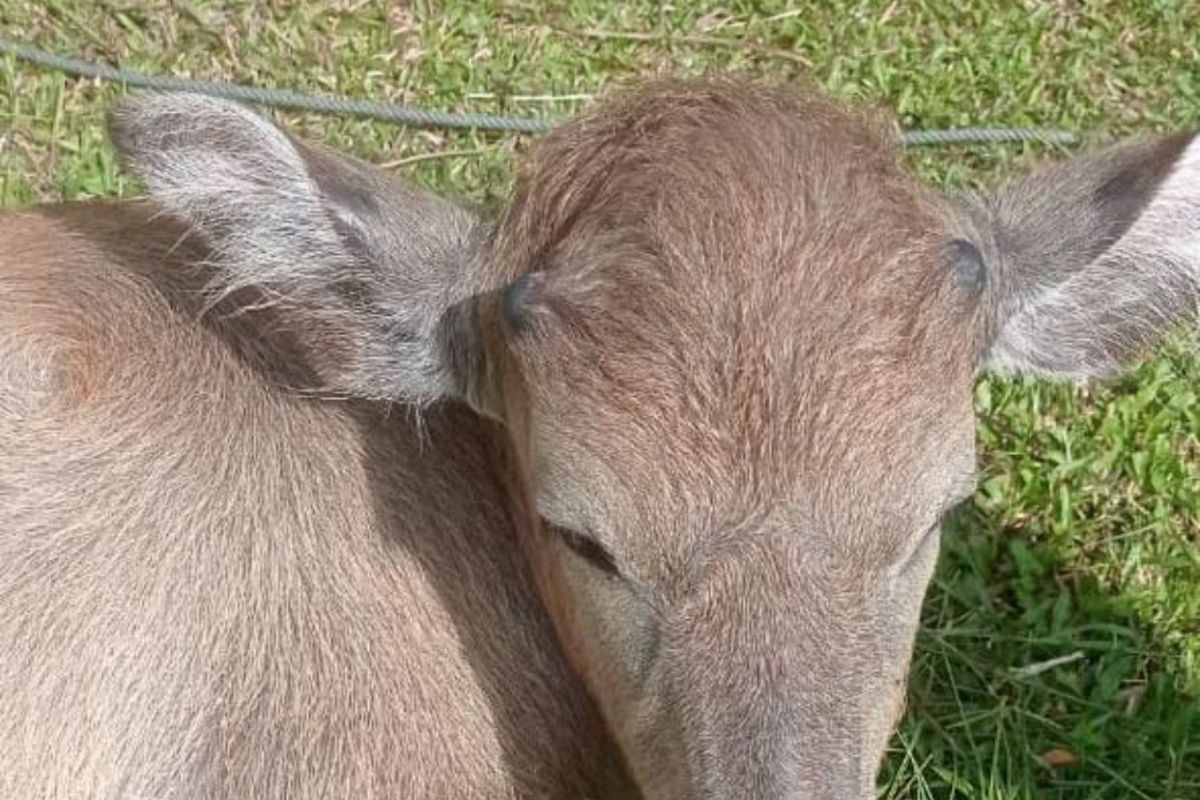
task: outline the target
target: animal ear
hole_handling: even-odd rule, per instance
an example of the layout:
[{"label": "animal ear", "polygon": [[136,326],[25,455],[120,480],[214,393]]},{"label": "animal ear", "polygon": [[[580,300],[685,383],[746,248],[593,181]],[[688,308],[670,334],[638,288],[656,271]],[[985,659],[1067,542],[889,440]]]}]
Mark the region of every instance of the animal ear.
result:
[{"label": "animal ear", "polygon": [[[225,295],[251,286],[285,313],[320,377],[333,389],[360,396],[422,402],[458,392],[465,378],[451,374],[445,332],[450,308],[463,306],[474,289],[469,275],[477,220],[449,203],[356,160],[297,140],[249,109],[232,102],[191,94],[144,94],[122,102],[110,113],[110,135],[128,167],[144,181],[154,200],[204,238],[212,250],[218,292]],[[458,351],[468,350],[471,343],[453,342]]]},{"label": "animal ear", "polygon": [[1195,319],[1200,292],[1200,138],[1187,133],[1123,145],[1096,154],[1078,157],[1017,181],[988,198],[980,209],[986,236],[993,244],[995,265],[991,286],[991,340],[985,365],[994,370],[1075,379],[1109,376],[1127,367],[1180,324]]}]

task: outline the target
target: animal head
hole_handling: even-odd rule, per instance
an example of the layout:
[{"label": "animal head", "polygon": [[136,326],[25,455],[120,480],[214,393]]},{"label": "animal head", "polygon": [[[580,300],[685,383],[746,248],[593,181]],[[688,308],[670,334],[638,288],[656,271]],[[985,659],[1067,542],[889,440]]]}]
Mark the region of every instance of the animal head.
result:
[{"label": "animal head", "polygon": [[145,96],[118,107],[111,126],[115,143],[158,201],[208,240],[218,256],[223,290],[254,285],[285,312],[327,386],[350,394],[417,404],[459,400],[509,426],[521,491],[543,521],[523,542],[566,653],[596,698],[648,800],[868,797],[902,698],[921,601],[936,561],[941,517],[970,492],[974,481],[973,381],[980,370],[996,369],[1072,379],[1110,376],[1195,313],[1200,269],[1200,146],[1188,135],[1152,139],[1066,160],[977,198],[948,198],[918,184],[899,164],[887,128],[809,92],[723,80],[658,83],[610,101],[540,140],[499,220],[488,224],[361,163],[296,140],[241,106],[191,95]]}]

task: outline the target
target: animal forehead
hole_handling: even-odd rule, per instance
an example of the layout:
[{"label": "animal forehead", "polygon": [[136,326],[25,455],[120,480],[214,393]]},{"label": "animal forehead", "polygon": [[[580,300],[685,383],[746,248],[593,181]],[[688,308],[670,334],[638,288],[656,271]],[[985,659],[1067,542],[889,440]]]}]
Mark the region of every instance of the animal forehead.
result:
[{"label": "animal forehead", "polygon": [[818,360],[864,344],[870,349],[904,347],[934,305],[926,302],[940,283],[930,258],[946,237],[939,213],[897,163],[893,147],[877,126],[812,93],[721,81],[668,84],[618,100],[554,134],[539,147],[498,230],[499,255],[510,279],[534,269],[545,273],[544,294],[598,336],[592,338],[611,355],[619,349],[648,369],[675,352],[686,370],[701,360],[746,366],[748,375],[767,376],[755,359],[790,371],[802,361]]},{"label": "animal forehead", "polygon": [[552,135],[538,149],[498,230],[499,251],[513,273],[545,271],[540,290],[571,323],[519,343],[543,424],[555,435],[551,451],[594,447],[602,460],[640,452],[691,465],[686,474],[750,487],[799,481],[806,470],[815,475],[840,475],[848,460],[881,463],[878,452],[901,449],[916,421],[936,417],[947,393],[927,391],[954,376],[969,384],[965,347],[945,343],[950,304],[933,301],[943,283],[932,259],[948,239],[936,211],[898,166],[888,138],[875,126],[810,93],[725,82],[669,84],[616,101]]},{"label": "animal forehead", "polygon": [[[853,115],[815,92],[712,80],[655,84],[640,93],[621,96],[546,138],[526,163],[515,199],[500,223],[501,241],[509,247],[509,273],[536,268],[568,244],[606,239],[619,230],[627,242],[648,251],[681,250],[685,266],[711,265],[773,250],[776,255],[800,242],[834,241],[852,247],[854,238],[871,237],[876,247],[897,242],[929,223],[913,187],[897,165],[894,147],[879,122]],[[778,265],[781,259],[758,259],[761,264]]]}]

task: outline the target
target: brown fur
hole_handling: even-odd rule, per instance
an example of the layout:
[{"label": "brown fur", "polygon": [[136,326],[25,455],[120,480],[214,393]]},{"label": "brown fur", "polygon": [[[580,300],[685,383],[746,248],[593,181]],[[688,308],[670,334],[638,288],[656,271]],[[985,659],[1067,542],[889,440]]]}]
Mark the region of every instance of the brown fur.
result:
[{"label": "brown fur", "polygon": [[[911,627],[885,622],[876,585],[970,483],[972,472],[971,386],[978,346],[970,333],[979,297],[960,290],[944,250],[954,231],[944,205],[910,182],[881,132],[818,96],[724,81],[658,84],[550,137],[539,146],[494,234],[489,262],[505,281],[535,269],[539,276],[522,324],[491,349],[516,354],[533,423],[528,444],[539,509],[555,523],[602,540],[639,598],[579,605],[589,577],[571,578],[551,535],[530,541],[562,639],[604,706],[646,792],[657,797],[753,797],[784,796],[759,765],[787,755],[797,796],[858,797],[868,786],[901,695],[894,689],[911,640]],[[637,667],[618,666],[591,642],[594,619],[645,619],[653,635],[632,637],[625,646],[652,653]],[[756,728],[753,697],[771,697],[796,720]],[[912,608],[925,584],[915,579],[885,602]],[[670,741],[689,751],[669,756],[657,751]]]},{"label": "brown fur", "polygon": [[954,276],[941,251],[954,232],[944,207],[912,182],[881,132],[817,95],[712,81],[659,84],[543,141],[523,175],[516,198],[497,226],[491,261],[507,280],[530,269],[544,270],[542,325],[511,342],[545,410],[591,428],[589,450],[624,460],[631,449],[610,446],[638,436],[641,448],[659,450],[662,466],[684,463],[729,494],[712,502],[731,516],[708,527],[730,527],[741,513],[765,498],[838,472],[852,439],[858,471],[874,462],[884,469],[861,473],[861,482],[878,492],[878,480],[893,480],[888,451],[910,452],[950,403],[959,411],[970,404],[970,388],[961,383],[953,396],[942,391],[949,377],[973,374],[976,354],[970,327],[979,303],[954,287]]},{"label": "brown fur", "polygon": [[514,527],[489,454],[496,444],[489,425],[450,405],[425,414],[423,440],[406,414],[360,403],[306,398],[282,386],[302,387],[305,371],[281,343],[263,342],[262,325],[218,307],[201,321],[196,246],[169,249],[183,232],[144,205],[90,204],[0,216],[0,341],[7,366],[22,358],[34,379],[0,381],[0,698],[0,798],[39,798],[552,798],[606,795],[623,781],[589,703],[562,667],[513,545]]}]

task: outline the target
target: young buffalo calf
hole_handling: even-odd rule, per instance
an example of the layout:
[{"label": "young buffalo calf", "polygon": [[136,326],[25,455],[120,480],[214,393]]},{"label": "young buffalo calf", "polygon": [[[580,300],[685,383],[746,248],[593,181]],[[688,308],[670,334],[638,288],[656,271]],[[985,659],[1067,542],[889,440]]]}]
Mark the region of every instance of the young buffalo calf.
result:
[{"label": "young buffalo calf", "polygon": [[[192,96],[144,96],[114,113],[113,139],[158,204],[63,207],[7,216],[0,223],[0,642],[0,795],[7,797],[301,798],[644,797],[648,800],[867,799],[901,699],[919,607],[934,564],[942,513],[970,493],[974,475],[972,384],[981,367],[1079,379],[1114,374],[1195,312],[1200,261],[1200,146],[1187,136],[1161,138],[1071,160],[979,200],[944,200],[900,170],[885,131],[811,95],[732,82],[661,83],[609,103],[540,141],[508,209],[490,226],[358,162],[297,141],[238,105]],[[563,661],[596,701],[602,726]]]}]

